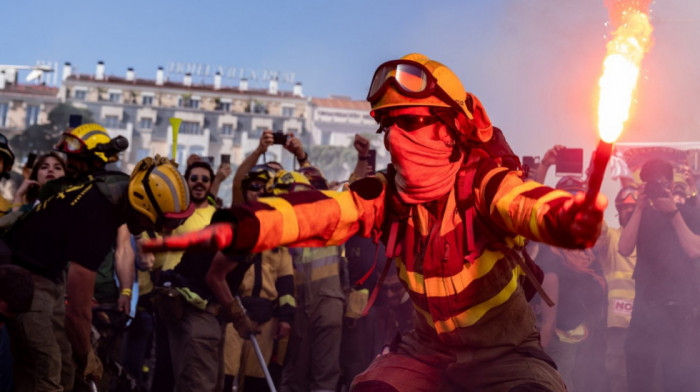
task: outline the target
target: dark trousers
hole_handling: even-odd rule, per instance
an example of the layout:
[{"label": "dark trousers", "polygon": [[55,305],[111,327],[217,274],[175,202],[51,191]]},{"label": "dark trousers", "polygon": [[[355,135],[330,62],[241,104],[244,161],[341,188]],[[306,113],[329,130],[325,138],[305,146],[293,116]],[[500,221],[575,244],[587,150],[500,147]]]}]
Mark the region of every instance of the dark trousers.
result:
[{"label": "dark trousers", "polygon": [[683,391],[699,391],[698,374],[698,363],[700,363],[700,342],[699,338],[700,321],[695,307],[676,303],[656,304],[636,303],[628,331],[626,346],[627,379],[629,390],[637,392],[652,391],[655,384],[654,375],[660,373],[664,390],[668,392]]}]

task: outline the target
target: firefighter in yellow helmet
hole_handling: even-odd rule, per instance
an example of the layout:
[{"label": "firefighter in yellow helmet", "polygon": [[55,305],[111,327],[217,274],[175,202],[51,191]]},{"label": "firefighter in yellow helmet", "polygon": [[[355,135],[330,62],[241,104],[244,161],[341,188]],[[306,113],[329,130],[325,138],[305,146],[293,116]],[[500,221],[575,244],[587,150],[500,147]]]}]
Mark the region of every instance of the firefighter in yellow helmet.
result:
[{"label": "firefighter in yellow helmet", "polygon": [[[146,159],[138,163],[131,176],[114,174],[109,178],[97,176],[76,185],[69,186],[45,200],[23,219],[17,222],[2,239],[11,253],[9,261],[31,272],[35,285],[35,293],[30,312],[9,323],[8,328],[13,340],[15,386],[18,391],[41,390],[57,390],[70,388],[73,384],[70,350],[61,350],[60,342],[67,334],[80,378],[97,381],[102,375],[102,366],[90,343],[91,309],[97,269],[114,244],[117,230],[126,223],[133,234],[148,230],[169,231],[192,213],[188,190],[182,177],[168,159],[157,157]],[[64,276],[68,262],[68,275]]]},{"label": "firefighter in yellow helmet", "polygon": [[94,123],[87,123],[71,129],[63,133],[59,141],[54,148],[58,151],[65,153],[67,156],[67,177],[75,180],[83,178],[86,175],[104,168],[107,163],[116,162],[119,158],[119,153],[127,149],[129,144],[127,139],[121,136],[111,138],[105,128],[98,124]]},{"label": "firefighter in yellow helmet", "polygon": [[[228,221],[213,219],[218,223],[192,237],[187,246],[215,247],[228,254],[244,251],[257,252],[279,246],[299,247],[340,245],[355,233],[383,241],[415,308],[415,329],[397,340],[389,353],[380,356],[353,381],[352,391],[563,391],[567,390],[549,357],[543,352],[526,292],[542,291],[531,265],[521,255],[526,238],[566,248],[590,248],[599,236],[606,200],[601,194],[591,203],[586,203],[584,193],[574,195],[533,182],[524,182],[518,162],[500,131],[493,127],[482,104],[446,66],[421,54],[411,54],[378,66],[367,97],[392,160],[387,173],[355,181],[347,192],[307,192],[278,197],[284,199],[231,208]],[[168,249],[185,243],[181,237],[145,243],[148,250]]]}]

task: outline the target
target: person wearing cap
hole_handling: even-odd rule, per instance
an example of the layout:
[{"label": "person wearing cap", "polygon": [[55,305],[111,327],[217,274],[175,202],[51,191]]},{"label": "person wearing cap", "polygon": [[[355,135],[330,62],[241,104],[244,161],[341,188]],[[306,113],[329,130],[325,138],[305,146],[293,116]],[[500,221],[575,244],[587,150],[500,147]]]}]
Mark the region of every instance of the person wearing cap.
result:
[{"label": "person wearing cap", "polygon": [[[567,390],[549,357],[542,350],[533,314],[520,283],[523,265],[518,252],[526,237],[557,246],[584,248],[592,246],[599,235],[606,199],[599,194],[593,203],[586,203],[583,194],[574,195],[521,179],[521,172],[500,165],[507,161],[476,153],[474,148],[490,141],[495,132],[480,100],[466,91],[456,75],[445,65],[417,53],[384,63],[375,72],[367,98],[393,162],[386,173],[354,182],[346,192],[303,192],[234,207],[204,231],[185,237],[176,237],[144,242],[145,249],[158,250],[182,247],[221,249],[223,253],[256,252],[278,246],[325,247],[341,244],[356,232],[366,237],[374,235],[387,244],[387,255],[393,259],[400,278],[416,309],[415,329],[403,336],[393,352],[378,357],[365,372],[354,378],[353,391],[547,391]],[[457,191],[470,191],[470,196],[458,207]]]},{"label": "person wearing cap", "polygon": [[[92,300],[97,269],[114,242],[115,234],[122,224],[126,224],[132,233],[139,233],[146,230],[171,231],[193,212],[185,182],[172,164],[165,158],[145,158],[137,164],[130,178],[126,175],[111,182],[108,190],[94,180],[69,187],[49,197],[11,228],[2,240],[12,252],[10,261],[30,272],[36,288],[30,311],[8,323],[13,348],[15,385],[17,391],[59,390],[72,388],[73,380],[62,372],[66,370],[62,360],[61,336],[67,335],[80,378],[97,381],[102,375],[102,365],[91,346],[90,337],[92,314]],[[71,263],[66,277],[65,269]]]},{"label": "person wearing cap", "polygon": [[636,252],[637,260],[634,271],[635,289],[634,309],[631,316],[625,348],[628,386],[630,391],[651,391],[657,368],[663,381],[662,386],[665,391],[700,391],[700,381],[697,370],[700,354],[697,331],[700,327],[700,308],[698,304],[700,293],[697,270],[700,257],[700,210],[696,207],[675,203],[671,193],[674,176],[674,167],[669,161],[658,159],[651,159],[643,164],[640,173],[643,183],[639,186],[637,202],[628,222],[622,229],[618,244],[620,255],[629,256]]},{"label": "person wearing cap", "polygon": [[628,392],[624,346],[633,308],[635,292],[635,283],[633,277],[633,273],[636,262],[636,253],[626,256],[621,255],[618,250],[618,245],[622,229],[628,224],[637,202],[638,192],[636,187],[629,186],[621,188],[615,199],[615,206],[618,214],[619,228],[610,227],[604,223],[601,235],[594,248],[595,253],[607,283],[608,296],[605,364],[611,392]]}]

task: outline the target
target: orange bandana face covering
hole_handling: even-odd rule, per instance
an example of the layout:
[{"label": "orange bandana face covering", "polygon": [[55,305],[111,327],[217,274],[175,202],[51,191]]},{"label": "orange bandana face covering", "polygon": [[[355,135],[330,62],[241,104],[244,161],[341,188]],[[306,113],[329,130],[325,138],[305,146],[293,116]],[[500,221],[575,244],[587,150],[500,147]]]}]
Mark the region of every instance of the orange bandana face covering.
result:
[{"label": "orange bandana face covering", "polygon": [[390,152],[392,161],[397,171],[395,181],[398,192],[402,200],[409,204],[418,204],[436,200],[445,195],[454,187],[456,175],[459,170],[463,156],[455,162],[450,161],[453,151],[453,147],[447,145],[441,140],[428,140],[413,133],[405,131],[398,127],[391,127],[388,136],[388,148]]}]

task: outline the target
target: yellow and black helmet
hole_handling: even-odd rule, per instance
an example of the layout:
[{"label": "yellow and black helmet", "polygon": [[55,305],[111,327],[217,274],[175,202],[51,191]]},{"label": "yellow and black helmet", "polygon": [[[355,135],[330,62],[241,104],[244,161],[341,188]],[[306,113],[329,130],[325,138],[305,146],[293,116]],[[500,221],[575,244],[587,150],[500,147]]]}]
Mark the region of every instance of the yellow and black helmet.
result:
[{"label": "yellow and black helmet", "polygon": [[158,229],[167,228],[173,228],[178,226],[194,212],[194,205],[190,201],[189,189],[184,179],[175,166],[167,158],[156,155],[155,158],[146,158],[137,163],[131,175],[128,190],[128,199],[130,204],[134,209],[148,218]]},{"label": "yellow and black helmet", "polygon": [[118,154],[108,155],[101,151],[103,147],[110,145],[111,139],[105,128],[98,124],[94,123],[90,123],[81,125],[63,134],[54,148],[58,151],[68,154],[80,154],[86,156],[94,156],[105,163],[112,162],[118,160]]},{"label": "yellow and black helmet", "polygon": [[272,183],[272,188],[266,193],[276,196],[294,192],[314,190],[315,189],[311,184],[308,178],[303,174],[298,172],[281,170],[276,175]]}]

